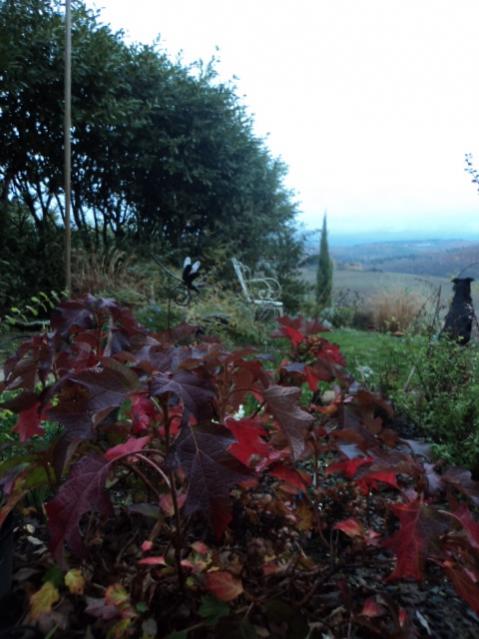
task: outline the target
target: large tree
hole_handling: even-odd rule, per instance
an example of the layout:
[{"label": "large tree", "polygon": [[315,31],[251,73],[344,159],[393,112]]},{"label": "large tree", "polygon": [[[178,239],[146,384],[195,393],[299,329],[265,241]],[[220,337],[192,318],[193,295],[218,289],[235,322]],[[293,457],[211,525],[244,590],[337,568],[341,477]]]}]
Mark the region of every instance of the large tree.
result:
[{"label": "large tree", "polygon": [[[255,137],[252,121],[240,102],[232,84],[219,82],[213,64],[185,65],[179,60],[173,60],[155,46],[126,45],[121,32],[115,33],[79,0],[73,0],[72,169],[72,209],[75,237],[86,245],[119,242],[151,243],[197,252],[223,245],[253,266],[279,238],[291,235],[296,208],[290,194],[283,186],[285,166],[270,155],[262,140]],[[63,48],[63,3],[58,0],[0,0],[0,192],[3,203],[18,201],[28,210],[38,234],[45,237],[49,228],[62,226],[64,211],[62,182]]]}]

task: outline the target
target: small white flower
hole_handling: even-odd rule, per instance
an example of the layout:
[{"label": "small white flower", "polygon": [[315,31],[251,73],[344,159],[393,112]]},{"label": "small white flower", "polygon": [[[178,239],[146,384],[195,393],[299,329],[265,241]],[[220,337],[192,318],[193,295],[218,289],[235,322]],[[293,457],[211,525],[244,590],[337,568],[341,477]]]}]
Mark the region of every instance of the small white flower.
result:
[{"label": "small white flower", "polygon": [[243,405],[241,403],[238,408],[238,411],[234,414],[234,418],[237,419],[243,419],[245,416],[245,410]]},{"label": "small white flower", "polygon": [[374,371],[368,366],[359,366],[358,365],[357,370],[363,378],[367,379],[373,375]]}]

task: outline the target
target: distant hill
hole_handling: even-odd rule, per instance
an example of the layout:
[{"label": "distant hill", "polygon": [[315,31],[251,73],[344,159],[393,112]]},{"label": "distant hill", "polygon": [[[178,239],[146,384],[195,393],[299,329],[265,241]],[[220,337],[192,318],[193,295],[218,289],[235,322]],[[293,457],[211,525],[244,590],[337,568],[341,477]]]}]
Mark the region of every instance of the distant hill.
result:
[{"label": "distant hill", "polygon": [[[431,275],[451,278],[458,275],[474,277],[479,280],[479,243],[472,243],[462,246],[440,250],[435,250],[413,253],[409,255],[370,259],[363,262],[365,268],[398,273],[404,273],[418,275]],[[341,264],[338,260],[338,269]]]},{"label": "distant hill", "polygon": [[[331,255],[335,262],[336,270],[347,270],[376,271],[408,274],[421,276],[428,275],[449,278],[456,276],[460,273],[479,279],[479,242],[453,239],[445,240],[432,239],[428,240],[400,241],[396,242],[376,242],[331,248]],[[304,262],[305,267],[313,267],[317,261],[317,255],[310,255]]]},{"label": "distant hill", "polygon": [[331,255],[336,261],[353,262],[357,261],[367,263],[400,258],[405,259],[409,258],[414,259],[421,256],[431,255],[435,255],[453,250],[462,250],[469,247],[479,246],[479,242],[474,242],[458,239],[428,239],[426,240],[398,241],[374,242],[357,244],[352,246],[331,247]]}]

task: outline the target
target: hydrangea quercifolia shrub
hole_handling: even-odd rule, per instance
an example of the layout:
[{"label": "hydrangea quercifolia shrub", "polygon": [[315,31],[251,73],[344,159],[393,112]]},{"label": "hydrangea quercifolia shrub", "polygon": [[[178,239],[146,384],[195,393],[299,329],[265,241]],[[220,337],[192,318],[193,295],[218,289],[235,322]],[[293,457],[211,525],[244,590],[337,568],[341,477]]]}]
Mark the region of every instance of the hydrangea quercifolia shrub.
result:
[{"label": "hydrangea quercifolia shrub", "polygon": [[[49,532],[50,563],[56,561],[63,577],[31,585],[28,620],[47,632],[56,626],[68,633],[89,624],[91,636],[149,636],[214,637],[239,628],[243,636],[307,636],[344,636],[345,628],[357,628],[357,636],[417,637],[413,614],[387,593],[387,584],[401,579],[420,581],[439,569],[473,610],[479,614],[479,524],[472,513],[479,504],[479,484],[458,467],[440,473],[427,459],[426,445],[402,439],[390,426],[392,412],[388,402],[360,387],[347,372],[339,349],[325,339],[319,323],[281,317],[275,336],[287,338],[291,349],[275,371],[264,366],[266,357],[247,348],[228,353],[218,341],[197,342],[195,327],[185,326],[157,335],[139,326],[129,312],[112,301],[90,297],[62,303],[53,315],[51,331],[31,338],[6,362],[1,390],[14,393],[2,406],[19,414],[14,428],[26,452],[0,465],[4,501],[0,511],[0,523],[36,487],[46,487],[51,492],[44,509]],[[375,587],[358,586],[348,575],[357,566],[374,566],[378,574]],[[32,449],[29,442],[41,438],[45,420],[61,425],[57,437]],[[324,384],[335,391],[327,404],[321,400]],[[241,418],[238,410],[247,401],[256,408]]]}]

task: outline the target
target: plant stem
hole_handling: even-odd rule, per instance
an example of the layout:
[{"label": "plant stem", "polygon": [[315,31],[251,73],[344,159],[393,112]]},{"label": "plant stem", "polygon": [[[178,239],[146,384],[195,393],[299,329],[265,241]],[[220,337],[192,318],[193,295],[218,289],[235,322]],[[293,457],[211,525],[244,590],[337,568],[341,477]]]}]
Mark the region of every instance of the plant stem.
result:
[{"label": "plant stem", "polygon": [[180,511],[179,513],[175,481],[173,474],[170,470],[169,474],[170,484],[170,490],[174,509],[175,521],[175,555],[179,584],[182,591],[184,591],[185,583],[184,575],[181,564],[182,537]]}]

